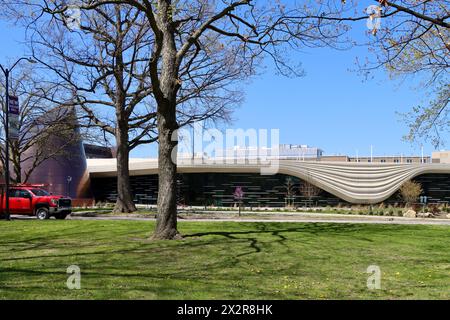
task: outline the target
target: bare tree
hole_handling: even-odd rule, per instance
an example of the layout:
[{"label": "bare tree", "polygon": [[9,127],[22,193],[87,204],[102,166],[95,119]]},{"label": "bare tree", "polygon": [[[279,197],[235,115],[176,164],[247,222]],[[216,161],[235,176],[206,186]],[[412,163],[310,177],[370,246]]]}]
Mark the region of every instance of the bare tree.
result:
[{"label": "bare tree", "polygon": [[312,202],[312,199],[320,194],[321,190],[321,189],[311,183],[307,181],[303,181],[300,186],[299,191],[302,196],[306,198],[307,198],[309,206]]},{"label": "bare tree", "polygon": [[286,206],[289,207],[293,207],[295,203],[295,193],[293,180],[291,177],[287,177],[289,178],[286,178],[284,186],[283,186],[285,190],[285,198]]},{"label": "bare tree", "polygon": [[82,23],[71,31],[63,14],[55,15],[52,21],[41,20],[40,23],[28,24],[33,33],[30,37],[30,46],[34,56],[46,69],[53,72],[53,78],[47,81],[58,84],[61,89],[71,94],[73,98],[66,106],[71,105],[79,107],[81,125],[85,127],[97,127],[115,138],[117,149],[117,199],[114,212],[132,212],[136,210],[130,186],[129,169],[129,155],[131,150],[142,144],[156,141],[155,111],[150,96],[152,89],[147,77],[149,65],[149,50],[152,40],[147,34],[149,26],[141,13],[131,7],[116,4],[96,8],[95,10],[83,12]]},{"label": "bare tree", "polygon": [[[157,105],[157,118],[159,138],[159,174],[158,217],[154,239],[174,239],[180,236],[177,230],[176,191],[176,164],[172,160],[172,154],[176,144],[173,138],[173,132],[179,127],[176,116],[179,105],[192,96],[214,106],[216,101],[206,101],[205,96],[209,99],[225,95],[236,82],[255,74],[258,65],[264,57],[272,58],[281,74],[298,75],[300,69],[293,68],[286,59],[285,43],[289,48],[327,44],[336,37],[335,29],[328,30],[326,24],[319,24],[294,16],[298,11],[278,5],[268,8],[258,5],[252,1],[233,1],[218,3],[207,1],[181,1],[174,3],[169,0],[160,0],[153,2],[125,1],[146,13],[150,23],[155,39],[151,57],[150,76]],[[88,3],[83,8],[90,9],[103,4],[102,0]],[[217,59],[223,63],[217,64]]]},{"label": "bare tree", "polygon": [[[50,102],[42,97],[43,92],[48,96],[55,96],[55,87],[43,87],[39,80],[33,77],[33,70],[29,68],[26,69],[19,69],[14,75],[12,82],[12,89],[11,94],[17,96],[20,101],[20,112],[17,126],[18,132],[18,139],[10,139],[10,161],[13,166],[13,174],[11,177],[13,183],[26,183],[35,169],[48,159],[64,156],[71,156],[64,153],[67,146],[80,141],[81,137],[79,133],[74,130],[74,121],[70,117],[70,111]],[[57,145],[51,143],[53,135],[61,138],[62,143]],[[5,144],[4,129],[1,130],[1,140],[2,149]],[[5,162],[4,153],[2,152],[0,157],[4,168]],[[1,119],[1,124],[3,128],[5,119],[2,112]],[[0,100],[2,106],[4,106],[4,100],[2,94]]]},{"label": "bare tree", "polygon": [[[142,11],[124,4],[109,4],[95,7],[91,10],[84,10],[80,25],[74,30],[68,30],[68,19],[65,10],[53,12],[53,20],[42,20],[38,23],[29,17],[24,18],[29,29],[34,31],[31,41],[33,55],[48,69],[52,70],[57,77],[51,82],[61,82],[65,90],[71,91],[76,100],[72,103],[82,107],[86,127],[95,126],[116,137],[117,146],[118,196],[115,212],[129,212],[135,210],[130,188],[128,163],[130,150],[141,144],[154,142],[157,138],[158,131],[155,124],[156,114],[154,107],[153,83],[150,78],[151,50],[154,46],[154,34],[149,32],[150,24]],[[196,54],[189,63],[189,67],[180,71],[190,79],[179,93],[178,102],[180,106],[176,111],[177,128],[199,121],[228,120],[230,112],[234,106],[241,102],[242,97],[238,89],[223,88],[224,82],[241,72],[236,69],[232,71],[226,59],[232,58],[232,52],[223,53],[213,50],[209,53]],[[111,113],[105,112],[105,107],[114,108],[115,116],[111,117]],[[18,7],[14,7],[13,16],[19,16]],[[206,69],[200,64],[207,61],[209,65]],[[38,11],[44,9],[38,5]]]},{"label": "bare tree", "polygon": [[[154,239],[174,239],[180,237],[177,227],[176,186],[176,177],[177,165],[172,159],[177,143],[175,133],[183,122],[180,117],[180,113],[192,121],[196,121],[207,113],[196,110],[200,106],[209,110],[208,114],[215,114],[224,110],[224,106],[240,103],[241,97],[234,94],[239,92],[238,81],[243,81],[256,74],[259,67],[267,57],[273,60],[279,72],[284,75],[296,76],[301,74],[301,69],[288,60],[287,51],[294,49],[331,45],[335,45],[337,39],[345,30],[331,20],[316,19],[327,5],[326,1],[321,5],[310,3],[300,6],[278,3],[271,5],[249,0],[221,1],[217,2],[201,0],[175,2],[168,0],[148,1],[126,0],[87,0],[78,2],[82,11],[91,11],[113,3],[120,3],[132,6],[144,14],[150,26],[149,30],[153,38],[148,74],[152,85],[152,92],[156,106],[159,152],[158,162],[159,168],[158,216]],[[41,11],[36,17],[45,13],[56,15],[66,12],[68,8],[66,1],[41,2],[31,0]],[[328,16],[338,16],[340,9],[330,5]]]}]

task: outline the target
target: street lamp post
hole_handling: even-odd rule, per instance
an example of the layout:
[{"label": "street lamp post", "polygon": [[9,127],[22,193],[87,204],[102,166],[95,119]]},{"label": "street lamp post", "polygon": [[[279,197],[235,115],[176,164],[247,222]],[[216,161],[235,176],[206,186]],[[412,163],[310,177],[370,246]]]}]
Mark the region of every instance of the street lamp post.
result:
[{"label": "street lamp post", "polygon": [[5,215],[7,220],[10,220],[9,199],[9,184],[10,180],[9,163],[9,77],[11,72],[18,63],[22,60],[26,60],[31,63],[36,63],[36,61],[30,58],[22,57],[15,62],[11,68],[4,68],[0,63],[0,67],[5,76],[6,88],[5,87],[6,94],[4,111],[5,119],[5,180],[5,188],[6,186],[5,195]]},{"label": "street lamp post", "polygon": [[70,197],[70,184],[72,180],[72,177],[71,176],[67,176],[67,188],[68,186],[67,191],[67,196]]}]

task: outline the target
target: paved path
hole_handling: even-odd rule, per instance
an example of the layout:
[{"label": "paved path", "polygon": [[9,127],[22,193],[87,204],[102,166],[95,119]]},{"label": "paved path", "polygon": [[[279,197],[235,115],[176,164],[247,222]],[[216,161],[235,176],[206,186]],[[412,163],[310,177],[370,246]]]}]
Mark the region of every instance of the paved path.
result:
[{"label": "paved path", "polygon": [[[189,221],[196,222],[279,222],[291,222],[314,223],[355,223],[378,224],[395,224],[418,225],[446,225],[450,226],[450,219],[438,219],[430,218],[426,219],[414,218],[392,217],[382,217],[350,216],[345,216],[322,214],[323,215],[313,214],[298,214],[296,215],[283,216],[279,215],[270,217],[266,216],[256,217],[243,217],[239,218],[233,217],[227,217],[201,218],[197,217],[179,218],[179,222]],[[151,217],[110,216],[104,217],[99,216],[95,217],[88,217],[74,216],[69,219],[76,220],[121,220],[144,221],[154,221],[155,219]]]},{"label": "paved path", "polygon": [[[445,225],[450,226],[450,219],[426,218],[428,219],[420,218],[390,217],[378,216],[345,215],[339,214],[323,214],[307,213],[285,214],[275,214],[260,214],[249,217],[244,216],[240,218],[233,216],[198,217],[201,215],[195,215],[188,217],[180,217],[178,222],[262,222],[269,223],[273,222],[306,223],[347,223],[370,224],[393,224],[416,225]],[[148,217],[136,215],[122,216],[103,215],[91,216],[82,216],[78,212],[67,218],[67,220],[118,220],[141,221],[155,221],[154,217]],[[13,215],[12,218],[17,220],[28,219],[34,219],[34,217],[20,216]]]}]

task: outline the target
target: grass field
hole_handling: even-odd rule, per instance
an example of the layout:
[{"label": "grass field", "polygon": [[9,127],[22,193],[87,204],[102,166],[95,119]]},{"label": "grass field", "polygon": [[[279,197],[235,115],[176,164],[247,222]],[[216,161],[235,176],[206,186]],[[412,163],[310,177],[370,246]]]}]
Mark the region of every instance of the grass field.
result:
[{"label": "grass field", "polygon": [[[180,222],[180,229],[186,240],[155,242],[147,240],[154,226],[154,222],[128,221],[46,221],[24,220],[0,223],[0,299],[264,299],[450,299],[450,227],[440,226],[338,224],[199,222]],[[78,265],[81,269],[81,290],[69,290],[66,286],[67,275],[66,270],[69,265]],[[381,290],[368,290],[366,284],[368,276],[366,268],[374,264],[381,268]]]}]

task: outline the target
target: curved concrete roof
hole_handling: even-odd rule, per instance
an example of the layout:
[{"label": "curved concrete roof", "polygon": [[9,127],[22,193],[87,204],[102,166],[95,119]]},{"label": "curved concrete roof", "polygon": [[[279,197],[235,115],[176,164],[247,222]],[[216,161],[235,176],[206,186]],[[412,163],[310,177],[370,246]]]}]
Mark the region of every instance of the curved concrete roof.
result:
[{"label": "curved concrete roof", "polygon": [[[430,173],[439,173],[450,174],[450,164],[405,164],[330,162],[321,162],[289,160],[279,160],[279,167],[277,173],[294,176],[312,183],[324,190],[346,201],[353,203],[377,203],[385,200],[397,191],[403,183],[419,175]],[[268,168],[264,164],[246,163],[216,163],[212,161],[188,161],[178,162],[178,173],[260,173],[262,168]],[[116,159],[87,159],[88,167],[91,177],[111,177],[116,176]],[[158,174],[157,159],[130,159],[130,175]]]}]

